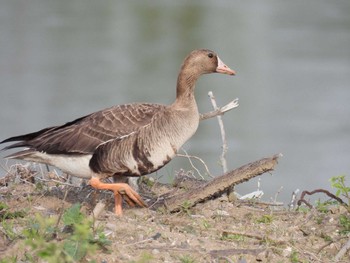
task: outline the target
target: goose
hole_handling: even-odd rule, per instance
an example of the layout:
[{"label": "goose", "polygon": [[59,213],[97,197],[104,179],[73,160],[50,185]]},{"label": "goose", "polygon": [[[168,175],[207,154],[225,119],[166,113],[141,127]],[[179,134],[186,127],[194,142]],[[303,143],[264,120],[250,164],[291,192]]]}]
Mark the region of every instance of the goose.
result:
[{"label": "goose", "polygon": [[[20,147],[25,148],[3,158],[23,160],[47,164],[58,168],[62,171],[73,176],[88,179],[91,186],[96,189],[113,190],[115,206],[114,210],[117,217],[122,215],[122,204],[123,198],[131,206],[147,207],[141,196],[126,183],[116,182],[118,178],[147,175],[161,168],[174,158],[179,148],[196,132],[199,122],[199,114],[194,94],[195,84],[198,78],[203,74],[216,73],[235,75],[235,71],[226,66],[216,53],[207,49],[193,50],[185,59],[181,67],[177,81],[175,101],[169,105],[145,103],[132,103],[110,107],[79,118],[59,126],[48,127],[32,133],[11,137],[0,142],[1,143],[15,142],[1,150],[7,150]],[[113,183],[104,183],[103,180],[109,177],[115,178]]]}]

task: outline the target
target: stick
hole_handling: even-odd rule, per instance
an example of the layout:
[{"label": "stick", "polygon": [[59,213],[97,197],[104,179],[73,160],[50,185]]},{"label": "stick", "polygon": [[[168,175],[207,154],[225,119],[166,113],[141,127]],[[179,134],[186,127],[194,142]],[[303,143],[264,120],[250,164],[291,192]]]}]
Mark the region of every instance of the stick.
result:
[{"label": "stick", "polygon": [[337,262],[344,256],[348,249],[349,251],[350,247],[350,238],[347,242],[341,249],[337,254],[334,259],[335,261],[336,262]]},{"label": "stick", "polygon": [[235,99],[224,106],[216,110],[202,114],[200,114],[200,121],[205,120],[210,118],[215,117],[219,115],[225,115],[223,114],[239,106],[238,99],[237,97],[236,99]]},{"label": "stick", "polygon": [[[221,115],[218,115],[217,118],[220,129],[222,140],[222,153],[220,157],[221,164],[223,169],[223,171],[225,174],[228,170],[227,168],[226,155],[228,148],[227,144],[226,135],[223,122],[222,117]],[[218,110],[217,104],[214,96],[212,91],[211,90],[208,94],[209,97],[211,101],[214,110]]]},{"label": "stick", "polygon": [[[227,144],[226,135],[223,122],[222,117],[221,115],[218,115],[217,118],[220,129],[222,141],[222,153],[220,157],[220,162],[222,166],[223,172],[224,173],[226,173],[228,171],[226,159],[226,155],[228,148]],[[211,90],[208,94],[209,97],[213,106],[214,110],[218,110],[217,104],[213,93]],[[229,201],[233,201],[235,199],[233,193],[234,195],[234,187],[231,187],[227,189],[227,194]]]},{"label": "stick", "polygon": [[[269,171],[273,170],[277,163],[277,159],[282,155],[278,154],[268,158],[264,158],[254,162],[248,164],[217,177],[201,186],[195,189],[191,189],[187,192],[167,197],[165,194],[163,204],[169,211],[174,212],[181,210],[182,205],[186,202],[188,204],[189,202],[191,207],[210,198],[215,197],[221,196],[229,188],[240,183],[247,181],[250,179]],[[156,205],[152,208],[158,208],[160,205]],[[157,201],[161,204],[161,202]]]},{"label": "stick", "polygon": [[209,177],[213,178],[213,177],[210,172],[208,167],[204,161],[200,158],[196,156],[190,155],[188,155],[187,151],[182,148],[183,152],[184,150],[185,155],[179,154],[175,155],[178,157],[184,157],[188,158],[189,161],[191,165],[197,172],[201,178],[201,179],[205,179],[204,178],[201,174],[199,170],[196,168],[191,160],[191,158],[195,159],[201,162],[205,168],[207,173]]}]

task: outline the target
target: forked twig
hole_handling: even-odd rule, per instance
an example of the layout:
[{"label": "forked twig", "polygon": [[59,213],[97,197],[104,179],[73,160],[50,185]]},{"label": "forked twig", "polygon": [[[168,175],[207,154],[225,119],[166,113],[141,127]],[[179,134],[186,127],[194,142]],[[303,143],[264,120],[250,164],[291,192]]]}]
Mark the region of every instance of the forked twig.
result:
[{"label": "forked twig", "polygon": [[200,121],[205,120],[210,118],[215,117],[219,115],[225,115],[223,114],[239,106],[238,99],[237,97],[236,99],[235,99],[224,106],[220,108],[210,112],[202,114],[200,114]]},{"label": "forked twig", "polygon": [[213,178],[213,177],[210,172],[208,167],[204,161],[199,157],[191,155],[189,155],[185,149],[181,148],[185,155],[181,154],[177,154],[178,157],[184,157],[188,158],[189,161],[191,165],[196,171],[203,180],[204,180],[204,178],[201,174],[198,168],[195,167],[191,159],[192,158],[197,160],[201,162],[205,168],[207,173],[209,177]]}]

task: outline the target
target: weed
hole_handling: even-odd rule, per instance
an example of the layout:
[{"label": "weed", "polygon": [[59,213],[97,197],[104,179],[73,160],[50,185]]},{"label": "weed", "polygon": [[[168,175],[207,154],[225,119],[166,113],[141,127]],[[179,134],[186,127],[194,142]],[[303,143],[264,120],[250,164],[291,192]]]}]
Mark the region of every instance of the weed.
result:
[{"label": "weed", "polygon": [[[64,225],[64,229],[69,229],[73,230],[68,233],[64,233],[56,228],[57,218],[48,218],[38,214],[30,223],[30,227],[23,231],[23,234],[25,238],[25,244],[32,249],[26,253],[26,259],[30,262],[36,262],[41,259],[49,263],[68,262],[76,262],[82,260],[85,256],[94,252],[99,248],[104,248],[111,243],[110,242],[101,230],[94,231],[92,227],[92,222],[85,217],[80,211],[80,204],[76,204],[64,212],[62,219]],[[56,238],[57,237],[63,242],[59,242]]]},{"label": "weed", "polygon": [[184,255],[179,257],[180,262],[185,263],[195,263],[195,259],[194,259],[189,255]]},{"label": "weed", "polygon": [[339,223],[342,229],[341,228],[340,233],[345,235],[349,233],[350,233],[350,217],[346,215],[345,216],[344,214],[339,216]]},{"label": "weed", "polygon": [[290,258],[291,262],[294,263],[298,263],[300,262],[299,257],[299,253],[297,251],[293,250],[291,253]]},{"label": "weed", "polygon": [[65,226],[69,226],[77,224],[80,224],[83,220],[84,219],[83,215],[80,211],[80,204],[75,204],[65,212],[62,218],[63,222]]},{"label": "weed", "polygon": [[202,222],[204,228],[207,229],[211,228],[212,226],[208,221],[204,219]]},{"label": "weed", "polygon": [[221,237],[221,240],[230,241],[232,241],[241,242],[245,240],[245,237],[242,235],[236,234],[232,234],[225,232],[224,231]]},{"label": "weed", "polygon": [[181,206],[181,208],[182,212],[187,213],[185,214],[190,215],[191,213],[190,209],[192,206],[191,202],[189,201],[185,201]]},{"label": "weed", "polygon": [[339,198],[340,194],[341,196],[345,197],[346,201],[345,199],[344,205],[348,211],[349,213],[350,211],[350,187],[345,185],[345,180],[346,182],[345,175],[341,175],[339,176],[335,176],[330,179],[331,185],[332,187],[337,189],[336,194]]},{"label": "weed", "polygon": [[323,224],[325,219],[325,215],[323,214],[319,214],[319,215],[315,217],[315,220],[318,225],[319,225]]},{"label": "weed", "polygon": [[330,236],[326,234],[322,233],[321,233],[320,237],[323,238],[324,241],[329,242],[333,241],[333,238]]},{"label": "weed", "polygon": [[12,219],[20,217],[24,217],[26,214],[26,212],[22,210],[14,211],[16,212],[11,212],[9,211],[9,207],[4,203],[0,202],[0,221],[2,221],[8,219]]},{"label": "weed", "polygon": [[145,263],[152,262],[153,258],[153,257],[150,253],[146,252],[142,252],[144,253],[141,253],[140,258],[136,261],[130,261],[133,263]]},{"label": "weed", "polygon": [[337,202],[333,200],[328,200],[324,202],[322,202],[318,200],[317,202],[316,200],[316,208],[319,212],[323,213],[327,213],[329,212],[329,208],[332,206],[333,206],[338,203],[339,202]]},{"label": "weed", "polygon": [[0,258],[0,263],[16,263],[18,262],[16,257],[12,256],[13,257],[9,257],[1,259]]},{"label": "weed", "polygon": [[13,222],[3,221],[1,223],[3,233],[6,235],[7,239],[12,241],[18,238],[19,236],[19,235],[15,230],[14,224]]},{"label": "weed", "polygon": [[298,212],[304,213],[305,214],[309,212],[311,210],[307,207],[301,206],[298,206],[296,210]]},{"label": "weed", "polygon": [[142,177],[138,180],[141,180],[141,183],[146,185],[150,188],[152,188],[154,186],[155,182],[153,178],[152,177],[148,178],[150,177]]},{"label": "weed", "polygon": [[257,221],[255,222],[259,223],[268,224],[272,223],[273,219],[273,216],[271,215],[264,215],[259,218],[255,220]]}]

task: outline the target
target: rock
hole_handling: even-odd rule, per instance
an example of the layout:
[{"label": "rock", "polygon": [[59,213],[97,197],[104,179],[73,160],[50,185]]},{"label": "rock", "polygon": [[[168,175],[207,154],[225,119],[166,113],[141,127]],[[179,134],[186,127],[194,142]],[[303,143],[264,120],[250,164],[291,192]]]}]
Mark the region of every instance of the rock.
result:
[{"label": "rock", "polygon": [[290,257],[290,256],[292,252],[292,248],[290,247],[286,247],[283,251],[282,253],[284,257]]}]

